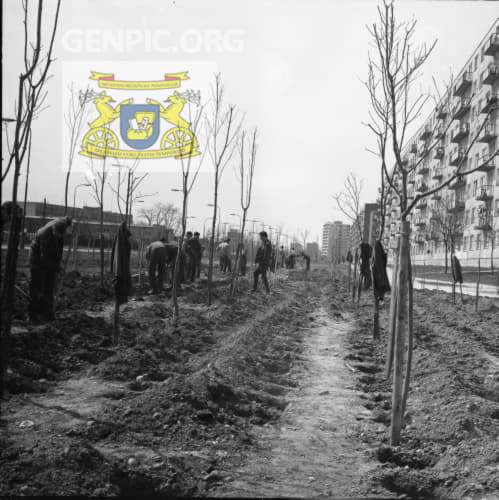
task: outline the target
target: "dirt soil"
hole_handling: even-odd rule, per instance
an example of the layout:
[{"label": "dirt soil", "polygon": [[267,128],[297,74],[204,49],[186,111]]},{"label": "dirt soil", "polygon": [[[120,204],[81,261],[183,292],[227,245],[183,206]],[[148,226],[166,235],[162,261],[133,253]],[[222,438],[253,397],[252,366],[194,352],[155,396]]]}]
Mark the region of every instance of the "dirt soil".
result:
[{"label": "dirt soil", "polygon": [[[173,328],[171,302],[167,296],[149,297],[144,284],[122,309],[122,334],[118,346],[111,344],[112,298],[108,288],[101,290],[95,277],[68,274],[62,287],[57,320],[52,324],[30,325],[25,318],[27,283],[21,280],[12,338],[12,361],[9,375],[11,396],[2,406],[0,433],[0,495],[166,496],[313,496],[429,498],[493,498],[499,489],[499,455],[496,444],[499,424],[499,303],[483,299],[479,315],[470,303],[453,307],[450,297],[440,292],[418,292],[416,296],[416,341],[413,384],[409,398],[407,420],[401,448],[387,447],[390,418],[390,383],[383,378],[386,333],[383,328],[381,343],[371,341],[371,296],[363,296],[359,310],[352,306],[344,276],[332,276],[324,269],[316,270],[283,272],[274,284],[272,295],[250,293],[244,280],[236,299],[227,299],[225,277],[216,276],[213,307],[206,307],[206,280],[184,286],[180,298],[182,315],[178,328]],[[382,309],[381,324],[386,326],[387,300]]]},{"label": "dirt soil", "polygon": [[[307,365],[305,338],[317,314],[329,278],[325,271],[311,271],[309,278],[302,270],[281,275],[275,284],[271,295],[249,293],[247,280],[242,282],[236,299],[227,299],[227,280],[219,275],[216,281],[212,308],[206,306],[206,280],[184,286],[180,296],[181,318],[177,327],[173,328],[171,302],[167,296],[147,296],[145,285],[138,288],[135,295],[122,309],[120,343],[114,347],[111,342],[112,298],[108,288],[101,290],[95,277],[67,274],[61,289],[56,322],[31,326],[25,316],[27,283],[21,280],[11,342],[10,399],[3,403],[0,433],[0,495],[82,495],[86,496],[143,495],[153,496],[176,495],[211,496],[235,479],[230,473],[260,449],[261,431],[280,426],[280,419],[289,405],[289,394],[299,387]],[[346,490],[362,491],[353,484],[349,473]],[[366,463],[365,449],[354,456]],[[342,446],[356,448],[344,439]]]},{"label": "dirt soil", "polygon": [[375,446],[373,453],[384,466],[370,478],[374,484],[381,484],[393,492],[413,498],[446,498],[499,499],[499,450],[498,446],[499,426],[499,300],[481,298],[479,311],[475,312],[474,300],[469,296],[453,305],[451,295],[442,291],[415,291],[414,327],[415,331],[412,378],[407,408],[405,426],[400,447],[388,447],[391,404],[391,380],[385,380],[386,332],[389,298],[384,303],[381,313],[382,338],[380,342],[372,341],[372,291],[368,291],[361,300],[360,308],[353,313],[358,327],[351,330],[349,337],[350,349],[349,364],[360,363],[356,368],[358,387],[366,393],[364,406],[374,413],[377,426],[368,421],[359,436],[364,442]]}]

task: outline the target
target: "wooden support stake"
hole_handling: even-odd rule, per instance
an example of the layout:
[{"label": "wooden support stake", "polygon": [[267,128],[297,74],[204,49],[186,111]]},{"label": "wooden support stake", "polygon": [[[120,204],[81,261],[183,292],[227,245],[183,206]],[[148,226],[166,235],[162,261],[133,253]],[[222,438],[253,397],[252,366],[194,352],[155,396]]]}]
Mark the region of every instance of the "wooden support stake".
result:
[{"label": "wooden support stake", "polygon": [[478,311],[479,293],[480,279],[481,269],[481,265],[480,258],[479,256],[478,263],[478,272],[476,288],[476,292],[475,309],[476,313]]},{"label": "wooden support stake", "polygon": [[398,273],[397,302],[397,320],[394,341],[394,359],[392,401],[391,430],[391,437],[390,442],[392,446],[398,446],[400,442],[400,435],[402,426],[403,414],[403,407],[404,362],[405,340],[405,332],[407,317],[407,285],[409,257],[409,222],[404,220],[401,223],[400,264]]}]

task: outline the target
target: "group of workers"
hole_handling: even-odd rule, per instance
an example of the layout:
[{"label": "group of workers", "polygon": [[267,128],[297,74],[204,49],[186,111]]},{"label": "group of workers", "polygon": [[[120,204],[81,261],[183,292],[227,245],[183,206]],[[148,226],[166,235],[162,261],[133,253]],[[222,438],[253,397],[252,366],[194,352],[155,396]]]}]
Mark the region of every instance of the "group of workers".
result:
[{"label": "group of workers", "polygon": [[[30,266],[31,276],[29,288],[30,296],[28,311],[30,319],[36,322],[40,320],[50,321],[54,319],[59,276],[62,270],[64,238],[72,229],[72,218],[64,216],[50,221],[37,231],[31,246],[30,257]],[[168,242],[165,238],[151,243],[147,248],[145,255],[148,262],[148,272],[151,294],[159,294],[167,281],[173,282],[173,275],[179,247],[177,242]],[[279,247],[280,263],[266,232],[262,230],[260,234],[260,243],[255,256],[255,268],[253,274],[253,291],[257,290],[260,276],[266,292],[270,294],[270,287],[267,275],[268,270],[275,271],[280,265],[289,269],[294,269],[296,258],[293,249],[287,256],[283,246]],[[201,274],[201,263],[204,249],[198,232],[187,232],[182,247],[177,268],[179,284],[187,281],[194,282]],[[230,239],[226,238],[217,248],[221,273],[232,273],[232,259]],[[247,275],[247,256],[245,246],[241,244],[238,247],[238,275]],[[310,268],[310,259],[305,253],[300,254],[306,263],[306,270]]]}]

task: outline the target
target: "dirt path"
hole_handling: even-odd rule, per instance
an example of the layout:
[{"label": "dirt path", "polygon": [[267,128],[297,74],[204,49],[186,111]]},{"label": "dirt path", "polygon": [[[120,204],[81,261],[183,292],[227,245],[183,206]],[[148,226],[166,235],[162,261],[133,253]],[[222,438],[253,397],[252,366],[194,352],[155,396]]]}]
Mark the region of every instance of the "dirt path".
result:
[{"label": "dirt path", "polygon": [[[352,431],[356,428],[358,418],[370,416],[370,412],[363,407],[351,373],[344,361],[345,350],[344,339],[352,323],[350,318],[331,320],[322,306],[313,314],[314,319],[306,334],[303,364],[295,375],[300,385],[287,396],[288,404],[277,424],[255,428],[259,449],[249,455],[244,466],[228,472],[228,480],[218,489],[211,493],[217,496],[287,496],[307,497],[327,495],[351,497],[365,492],[360,483],[376,466],[374,460],[368,458],[366,446],[358,442]],[[378,491],[372,490],[371,495]]]}]

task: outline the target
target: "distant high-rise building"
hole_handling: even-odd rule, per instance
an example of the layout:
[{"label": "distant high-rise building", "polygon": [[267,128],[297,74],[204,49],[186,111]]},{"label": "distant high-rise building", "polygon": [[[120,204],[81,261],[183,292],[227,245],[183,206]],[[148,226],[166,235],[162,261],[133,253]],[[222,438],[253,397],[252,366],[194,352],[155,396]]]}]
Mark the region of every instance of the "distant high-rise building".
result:
[{"label": "distant high-rise building", "polygon": [[322,240],[321,251],[321,256],[325,258],[328,258],[329,254],[329,246],[330,234],[333,224],[332,222],[327,222],[323,224]]},{"label": "distant high-rise building", "polygon": [[328,222],[323,225],[323,235],[321,251],[321,256],[332,262],[337,262],[341,261],[342,257],[345,257],[350,247],[350,226],[340,221],[333,222]]}]

